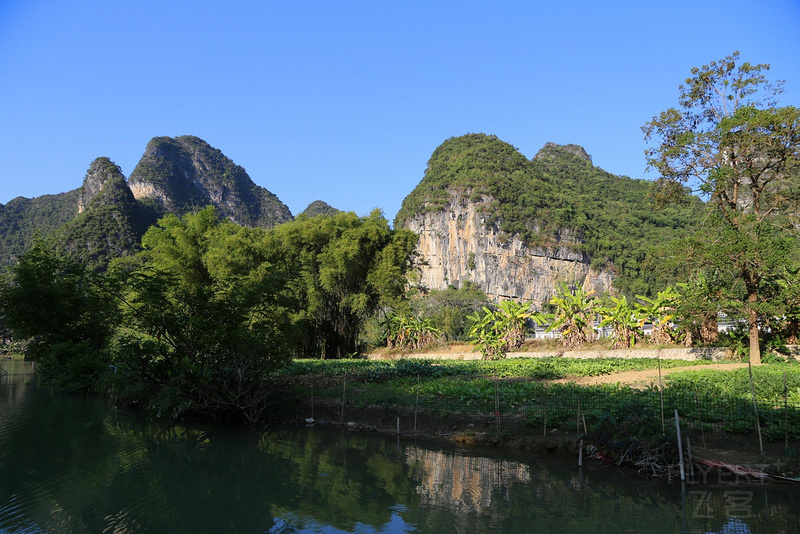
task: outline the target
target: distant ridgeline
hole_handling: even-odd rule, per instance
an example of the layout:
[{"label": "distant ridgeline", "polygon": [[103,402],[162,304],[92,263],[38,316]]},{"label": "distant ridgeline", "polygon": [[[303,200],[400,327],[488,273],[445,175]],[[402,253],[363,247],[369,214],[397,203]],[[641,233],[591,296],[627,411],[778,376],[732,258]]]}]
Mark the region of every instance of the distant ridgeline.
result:
[{"label": "distant ridgeline", "polygon": [[663,288],[650,270],[641,268],[649,248],[661,246],[692,231],[699,223],[705,205],[699,198],[687,195],[685,203],[659,206],[651,201],[654,183],[614,175],[593,166],[591,158],[581,146],[547,143],[531,161],[514,147],[492,135],[470,134],[446,140],[433,153],[422,181],[405,199],[394,223],[420,233],[420,251],[427,264],[423,268],[423,283],[436,290],[466,280],[477,283],[488,295],[497,298],[516,298],[544,302],[557,281],[576,283],[601,291],[610,284],[627,293],[645,293]]},{"label": "distant ridgeline", "polygon": [[[698,225],[704,203],[690,195],[682,205],[655,206],[649,198],[654,186],[651,182],[612,175],[592,165],[591,158],[581,146],[546,144],[531,161],[511,145],[491,135],[471,134],[446,140],[434,151],[421,183],[405,198],[394,224],[419,232],[423,285],[438,290],[470,280],[493,298],[521,298],[545,303],[557,281],[576,283],[602,291],[612,285],[631,294],[663,289],[653,270],[641,267],[650,247],[661,246],[692,231]],[[293,219],[289,209],[272,193],[254,183],[242,168],[197,136],[152,138],[128,181],[108,158],[97,158],[91,165],[80,189],[31,199],[18,197],[0,206],[0,268],[9,265],[30,246],[36,233],[51,239],[62,252],[97,269],[103,269],[112,258],[136,253],[144,231],[166,213],[184,215],[212,203],[223,217],[244,226],[270,227]],[[320,200],[312,202],[299,216],[306,217],[333,215],[339,211]]]},{"label": "distant ridgeline", "polygon": [[274,194],[254,183],[243,169],[203,140],[192,136],[156,137],[149,142],[143,155],[127,182],[120,169],[107,158],[97,158],[91,165],[80,188],[64,193],[28,199],[20,197],[0,206],[0,266],[8,265],[29,248],[36,233],[52,239],[59,250],[95,269],[103,269],[112,258],[136,253],[145,230],[167,212],[183,215],[211,204],[218,208],[220,215],[241,225],[255,227],[270,227],[292,219],[289,209]]}]

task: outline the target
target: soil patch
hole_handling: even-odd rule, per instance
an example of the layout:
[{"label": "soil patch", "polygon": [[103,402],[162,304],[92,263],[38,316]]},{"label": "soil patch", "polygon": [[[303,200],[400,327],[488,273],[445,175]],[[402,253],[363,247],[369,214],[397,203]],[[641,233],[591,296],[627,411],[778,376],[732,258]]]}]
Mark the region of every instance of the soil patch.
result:
[{"label": "soil patch", "polygon": [[[635,389],[644,389],[652,385],[658,385],[658,369],[648,369],[650,370],[632,371],[626,371],[612,374],[596,376],[569,376],[564,378],[548,381],[548,383],[572,383],[583,386],[606,384],[613,384],[617,383],[628,386]],[[731,370],[746,367],[747,363],[730,363],[728,364],[712,364],[697,366],[693,366],[675,367],[667,369],[662,369],[662,380],[666,381],[667,377],[672,373],[684,371],[694,371],[710,369]]]}]

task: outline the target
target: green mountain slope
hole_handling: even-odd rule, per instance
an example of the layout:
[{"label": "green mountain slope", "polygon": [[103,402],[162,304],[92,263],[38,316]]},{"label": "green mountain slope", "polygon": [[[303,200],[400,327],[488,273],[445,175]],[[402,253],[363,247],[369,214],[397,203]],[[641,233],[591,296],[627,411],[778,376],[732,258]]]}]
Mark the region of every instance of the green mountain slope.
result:
[{"label": "green mountain slope", "polygon": [[157,220],[157,214],[135,200],[120,169],[107,158],[97,158],[90,167],[80,191],[78,204],[79,214],[56,230],[54,234],[56,246],[68,256],[85,264],[91,268],[103,270],[113,258],[133,254],[139,250],[141,238],[146,229]]},{"label": "green mountain slope", "polygon": [[163,207],[164,211],[182,215],[210,204],[216,206],[225,217],[241,225],[252,227],[269,227],[293,219],[289,209],[274,194],[254,183],[243,168],[237,165],[220,151],[199,138],[192,136],[153,138],[148,144],[144,154],[131,175],[128,183],[136,199],[150,199]]},{"label": "green mountain slope", "polygon": [[549,143],[530,161],[511,145],[491,135],[470,134],[447,140],[434,151],[422,181],[405,199],[394,223],[400,226],[419,213],[443,209],[453,195],[466,197],[479,204],[487,217],[487,224],[494,225],[508,237],[516,237],[529,245],[549,246],[556,243],[565,229],[577,238],[574,242],[560,244],[588,254],[594,266],[610,265],[617,276],[615,285],[626,293],[649,293],[666,283],[642,265],[650,249],[686,235],[699,225],[704,206],[698,197],[688,197],[683,205],[657,206],[649,199],[654,187],[651,182],[613,175],[592,165],[591,159],[581,147],[574,145],[561,146]]},{"label": "green mountain slope", "polygon": [[308,205],[302,212],[297,215],[297,218],[303,217],[326,216],[333,216],[341,212],[341,211],[320,200],[315,200]]},{"label": "green mountain slope", "polygon": [[269,227],[292,219],[290,211],[273,193],[253,183],[245,171],[203,140],[190,136],[174,138],[161,137],[151,140],[133,174],[127,182],[119,168],[107,158],[97,158],[88,169],[82,186],[70,192],[28,199],[19,197],[0,207],[0,268],[8,265],[29,248],[36,233],[52,239],[54,245],[68,256],[79,260],[96,269],[103,269],[112,258],[135,253],[146,229],[167,213],[183,214],[214,204],[223,216],[243,225]]},{"label": "green mountain slope", "polygon": [[0,266],[11,264],[30,247],[37,232],[43,236],[49,235],[73,218],[78,214],[78,199],[80,190],[76,189],[68,192],[31,198],[17,197],[4,205],[0,204]]}]

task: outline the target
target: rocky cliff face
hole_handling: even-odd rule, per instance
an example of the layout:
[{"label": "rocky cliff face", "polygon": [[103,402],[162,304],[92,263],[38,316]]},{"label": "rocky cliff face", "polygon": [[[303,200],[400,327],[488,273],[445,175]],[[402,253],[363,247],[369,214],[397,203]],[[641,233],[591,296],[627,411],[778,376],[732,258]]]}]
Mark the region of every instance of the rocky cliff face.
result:
[{"label": "rocky cliff face", "polygon": [[[493,300],[518,299],[532,302],[540,306],[551,298],[558,282],[574,283],[601,293],[611,287],[613,276],[609,270],[598,271],[591,268],[588,257],[566,246],[576,242],[569,232],[562,232],[551,247],[529,247],[515,237],[509,237],[498,230],[481,210],[482,203],[475,203],[457,194],[452,194],[449,204],[442,210],[423,212],[406,221],[405,226],[419,235],[418,253],[423,261],[421,269],[421,285],[431,289],[443,289],[452,284],[457,286],[463,281],[473,281]],[[485,198],[484,203],[493,201]]]},{"label": "rocky cliff face", "polygon": [[150,199],[162,206],[164,211],[182,215],[210,204],[218,208],[223,216],[241,225],[253,227],[269,227],[291,220],[292,216],[288,208],[274,194],[252,182],[243,168],[235,164],[220,151],[199,138],[191,136],[182,136],[177,138],[157,137],[149,142],[143,156],[131,175],[128,184],[136,200]]},{"label": "rocky cliff face", "polygon": [[90,206],[92,202],[100,196],[104,197],[105,202],[112,202],[133,203],[133,197],[131,192],[119,167],[105,157],[99,157],[94,160],[87,171],[83,184],[79,191],[78,202],[78,213],[82,213]]}]

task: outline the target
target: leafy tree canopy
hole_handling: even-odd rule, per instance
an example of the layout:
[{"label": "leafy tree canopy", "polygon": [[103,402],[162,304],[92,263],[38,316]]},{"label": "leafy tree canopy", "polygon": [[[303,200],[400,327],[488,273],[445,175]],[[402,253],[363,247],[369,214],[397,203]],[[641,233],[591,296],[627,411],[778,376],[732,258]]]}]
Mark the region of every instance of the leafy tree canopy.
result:
[{"label": "leafy tree canopy", "polygon": [[798,218],[800,214],[800,109],[793,107],[777,107],[777,96],[781,91],[781,84],[773,84],[764,76],[770,65],[740,62],[739,53],[691,70],[691,75],[679,89],[679,108],[671,108],[656,116],[643,127],[646,139],[653,144],[646,152],[649,165],[660,172],[662,189],[670,192],[686,182],[709,195],[711,215],[706,219],[707,236],[687,259],[695,268],[725,274],[721,279],[729,281],[727,292],[734,304],[748,319],[751,360],[760,363],[759,322],[779,312],[773,305],[772,292],[767,286],[773,276],[787,265],[798,261]]}]

